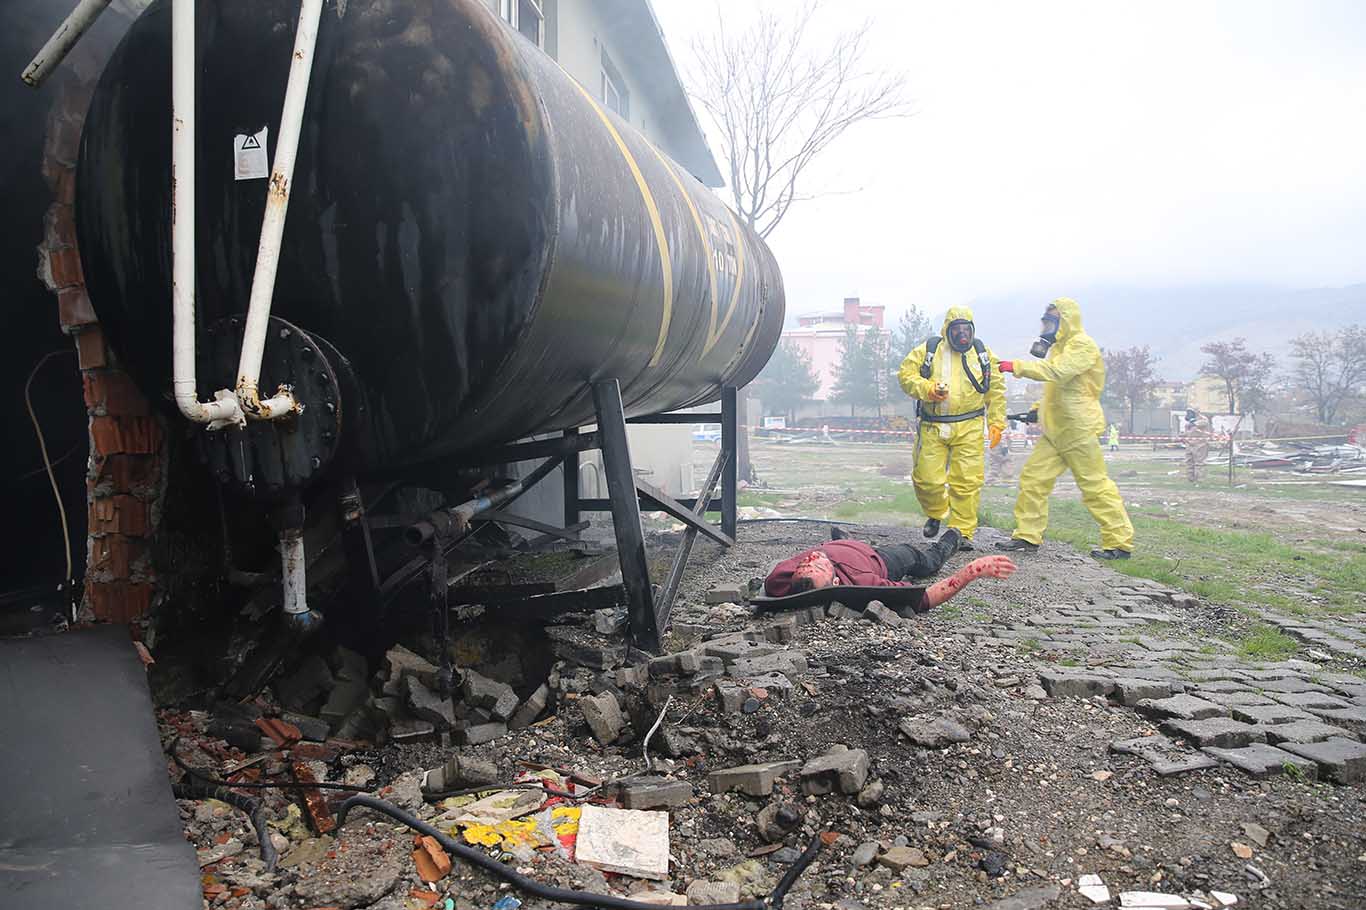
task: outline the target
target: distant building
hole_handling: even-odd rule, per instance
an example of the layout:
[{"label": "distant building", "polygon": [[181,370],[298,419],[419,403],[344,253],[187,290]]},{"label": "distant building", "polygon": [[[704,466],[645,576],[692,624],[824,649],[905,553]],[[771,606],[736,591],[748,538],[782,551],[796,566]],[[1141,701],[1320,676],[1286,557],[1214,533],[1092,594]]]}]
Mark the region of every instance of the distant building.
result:
[{"label": "distant building", "polygon": [[841,357],[842,346],[849,327],[853,325],[860,337],[870,330],[883,331],[885,306],[862,304],[858,297],[844,298],[842,310],[799,316],[797,327],[785,331],[781,336],[783,341],[789,341],[809,356],[821,383],[813,398],[814,402],[823,405],[829,402]]},{"label": "distant building", "polygon": [[1217,377],[1202,375],[1185,386],[1186,407],[1194,408],[1205,414],[1229,414],[1228,399],[1225,383]]}]

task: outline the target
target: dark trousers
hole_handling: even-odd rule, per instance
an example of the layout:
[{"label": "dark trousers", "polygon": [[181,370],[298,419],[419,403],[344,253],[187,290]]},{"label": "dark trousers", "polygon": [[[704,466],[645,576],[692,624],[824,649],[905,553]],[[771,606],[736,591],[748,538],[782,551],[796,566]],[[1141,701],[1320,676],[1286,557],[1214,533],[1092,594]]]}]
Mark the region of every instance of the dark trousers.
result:
[{"label": "dark trousers", "polygon": [[887,567],[889,580],[896,581],[912,578],[925,578],[935,575],[952,554],[949,540],[942,538],[931,545],[919,547],[909,543],[892,545],[875,549]]}]

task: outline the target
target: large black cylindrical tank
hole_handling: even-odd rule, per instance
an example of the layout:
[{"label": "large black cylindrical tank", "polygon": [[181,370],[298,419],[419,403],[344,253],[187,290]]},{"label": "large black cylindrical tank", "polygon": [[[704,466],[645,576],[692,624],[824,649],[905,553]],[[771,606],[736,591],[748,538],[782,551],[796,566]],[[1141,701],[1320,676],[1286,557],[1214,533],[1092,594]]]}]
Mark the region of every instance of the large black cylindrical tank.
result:
[{"label": "large black cylindrical tank", "polygon": [[[333,345],[352,365],[368,415],[365,427],[342,423],[362,453],[363,469],[391,468],[472,452],[523,436],[592,422],[590,380],[618,378],[629,415],[658,412],[714,401],[724,385],[743,385],[754,377],[775,348],[784,318],[782,278],[766,245],[707,190],[477,0],[353,0],[327,7],[321,23],[272,312]],[[92,300],[115,347],[150,394],[165,398],[171,364],[170,5],[159,0],[136,22],[106,69],[86,120],[78,190],[80,246]],[[298,12],[298,0],[224,0],[198,4],[198,317],[200,330],[246,308],[266,194],[266,179],[234,179],[234,137],[267,131],[267,150],[273,154]],[[225,378],[200,376],[200,396],[206,400]],[[263,390],[278,381],[263,373]]]}]

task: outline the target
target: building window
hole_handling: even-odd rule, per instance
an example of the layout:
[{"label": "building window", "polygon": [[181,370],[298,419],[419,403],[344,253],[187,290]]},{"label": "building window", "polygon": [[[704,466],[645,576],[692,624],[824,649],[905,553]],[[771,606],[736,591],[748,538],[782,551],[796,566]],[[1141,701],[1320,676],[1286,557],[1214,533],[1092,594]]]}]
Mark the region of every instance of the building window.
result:
[{"label": "building window", "polygon": [[629,95],[620,72],[613,63],[604,49],[601,53],[602,70],[601,75],[601,94],[604,104],[624,119],[629,120]]},{"label": "building window", "polygon": [[503,19],[539,47],[543,45],[543,30],[544,14],[540,0],[499,0],[498,4],[499,14]]}]

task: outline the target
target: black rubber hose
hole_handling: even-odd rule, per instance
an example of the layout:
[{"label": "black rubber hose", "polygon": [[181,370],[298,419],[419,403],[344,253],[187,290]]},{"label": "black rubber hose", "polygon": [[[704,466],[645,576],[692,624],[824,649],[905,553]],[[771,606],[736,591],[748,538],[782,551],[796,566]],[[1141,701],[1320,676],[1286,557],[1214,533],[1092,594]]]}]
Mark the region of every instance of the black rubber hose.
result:
[{"label": "black rubber hose", "polygon": [[225,787],[216,787],[192,780],[183,780],[173,785],[173,793],[177,799],[215,799],[237,808],[247,814],[258,836],[261,860],[265,863],[266,872],[274,872],[279,858],[278,853],[271,839],[267,825],[268,819],[263,802],[244,795],[233,792]]},{"label": "black rubber hose", "polygon": [[[483,853],[456,842],[436,828],[388,802],[370,796],[358,795],[346,799],[337,810],[338,829],[343,826],[350,810],[358,806],[371,809],[403,823],[413,830],[434,838],[448,852],[487,871],[524,892],[547,901],[614,910],[658,910],[658,905],[613,896],[547,886],[521,874]],[[691,910],[781,910],[786,893],[815,858],[823,843],[816,836],[799,859],[787,872],[776,889],[765,898],[735,903],[700,905]]]}]

